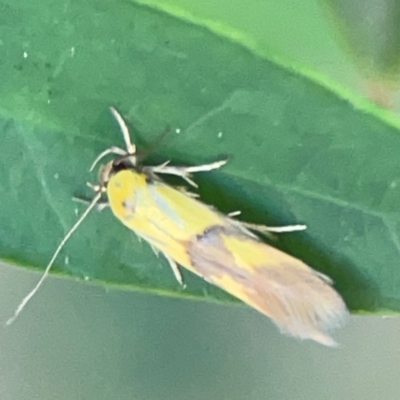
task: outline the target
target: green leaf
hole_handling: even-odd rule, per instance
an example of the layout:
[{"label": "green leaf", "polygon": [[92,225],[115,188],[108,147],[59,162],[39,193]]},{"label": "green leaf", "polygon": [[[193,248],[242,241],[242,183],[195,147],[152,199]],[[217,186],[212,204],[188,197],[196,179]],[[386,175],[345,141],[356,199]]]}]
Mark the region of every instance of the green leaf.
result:
[{"label": "green leaf", "polygon": [[[123,145],[120,132],[108,109],[112,104],[121,111],[136,134],[137,141],[144,146],[157,142],[158,134],[169,124],[173,130],[159,145],[153,159],[195,164],[209,162],[229,155],[230,161],[222,170],[198,176],[203,200],[226,212],[242,209],[242,219],[257,223],[276,224],[307,223],[307,232],[281,235],[273,244],[333,277],[339,291],[352,309],[365,311],[400,310],[399,174],[400,132],[375,114],[355,109],[354,105],[300,74],[285,68],[229,38],[151,8],[132,3],[104,0],[62,3],[44,0],[2,2],[0,33],[2,40],[0,116],[2,152],[0,163],[0,255],[2,259],[21,265],[43,269],[63,236],[74,223],[84,207],[72,201],[72,196],[90,196],[85,181],[96,181],[96,175],[87,170],[98,153],[112,145]],[[113,217],[109,210],[92,213],[65,247],[53,271],[78,278],[131,288],[139,288],[168,294],[216,299],[231,299],[227,295],[190,274],[185,274],[187,289],[180,289],[163,257],[157,258],[146,243],[142,243]]]}]

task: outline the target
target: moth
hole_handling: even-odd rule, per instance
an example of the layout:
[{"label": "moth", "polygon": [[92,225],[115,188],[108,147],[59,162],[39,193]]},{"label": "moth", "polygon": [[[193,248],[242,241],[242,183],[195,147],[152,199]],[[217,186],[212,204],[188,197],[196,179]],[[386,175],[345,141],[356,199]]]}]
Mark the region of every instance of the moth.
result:
[{"label": "moth", "polygon": [[142,165],[137,155],[136,146],[131,140],[127,125],[116,109],[110,108],[123,133],[126,149],[114,146],[103,151],[94,161],[91,170],[106,156],[112,154],[116,157],[101,167],[99,171],[99,184],[91,186],[96,194],[86,210],[60,243],[37,285],[24,299],[8,323],[12,323],[43,282],[62,247],[93,208],[100,203],[103,195],[107,195],[107,204],[117,219],[151,245],[155,251],[164,254],[178,282],[183,284],[180,268],[182,266],[210,283],[219,287],[270,318],[283,333],[302,339],[311,339],[327,346],[335,346],[336,342],[330,335],[331,331],[342,326],[346,321],[349,314],[343,299],[333,288],[329,277],[311,268],[301,261],[263,242],[255,233],[300,231],[305,226],[270,227],[240,222],[231,215],[226,215],[207,205],[185,190],[171,186],[163,181],[162,175],[174,175],[182,178],[187,184],[196,187],[191,174],[214,170],[223,166],[227,160],[196,166],[171,166],[168,162],[153,166]]}]

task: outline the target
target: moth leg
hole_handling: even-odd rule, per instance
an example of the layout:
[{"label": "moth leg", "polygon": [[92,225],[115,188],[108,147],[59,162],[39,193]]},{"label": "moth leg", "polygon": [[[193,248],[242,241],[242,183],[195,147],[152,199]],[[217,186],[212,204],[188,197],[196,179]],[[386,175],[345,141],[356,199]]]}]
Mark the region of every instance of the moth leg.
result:
[{"label": "moth leg", "polygon": [[[99,211],[101,211],[110,206],[108,201],[106,200],[99,200],[95,206],[95,208]],[[81,203],[86,205],[90,203],[93,200],[87,197],[75,197],[75,196],[71,199],[75,202]]]},{"label": "moth leg", "polygon": [[169,257],[164,254],[173,272],[176,279],[180,285],[184,288],[187,286],[184,284],[182,276],[179,268],[177,264]]},{"label": "moth leg", "polygon": [[136,146],[131,140],[129,130],[124,120],[121,115],[114,107],[110,107],[110,109],[113,115],[120,127],[125,142],[126,148],[125,154],[123,155],[134,155],[136,152]]},{"label": "moth leg", "polygon": [[279,226],[275,227],[263,225],[248,223],[244,222],[240,222],[241,225],[248,229],[259,232],[264,234],[273,233],[281,233],[299,231],[305,230],[307,228],[306,225],[299,224],[295,225]]},{"label": "moth leg", "polygon": [[221,160],[213,163],[194,166],[169,166],[169,161],[166,162],[158,166],[148,166],[143,169],[158,174],[166,174],[178,176],[185,180],[189,184],[197,188],[197,184],[191,180],[191,173],[210,171],[221,167],[226,164],[227,160]]},{"label": "moth leg", "polygon": [[[92,171],[99,161],[107,155],[112,154],[118,155],[123,157],[132,156],[136,155],[136,145],[132,142],[130,137],[129,130],[124,120],[118,111],[113,107],[109,107],[120,128],[121,132],[122,132],[126,147],[126,150],[123,149],[116,146],[113,146],[105,150],[97,156],[91,166],[90,171]],[[135,157],[133,157],[134,162],[132,163],[135,164],[136,162]]]},{"label": "moth leg", "polygon": [[199,198],[200,196],[199,194],[188,191],[187,187],[183,186],[174,186],[174,188],[185,194],[189,197],[194,198]]},{"label": "moth leg", "polygon": [[[232,221],[251,231],[255,231],[263,234],[271,239],[274,239],[272,233],[281,233],[299,231],[307,229],[306,225],[299,224],[295,225],[279,226],[275,227],[263,225],[249,223],[235,220]],[[241,211],[234,211],[226,215],[231,219],[241,214]]]},{"label": "moth leg", "polygon": [[[150,243],[150,246],[156,256],[158,257],[160,252],[159,251],[159,250],[152,245]],[[142,240],[140,236],[136,236],[139,238],[139,241],[143,241]]]},{"label": "moth leg", "polygon": [[[178,282],[182,287],[182,288],[186,288],[186,285],[184,284],[182,276],[179,268],[177,264],[170,258],[166,255],[164,253],[164,256],[167,260],[172,270],[175,277]],[[150,244],[151,247],[156,256],[158,257],[160,253],[160,251],[152,245]],[[138,235],[138,237],[141,242],[141,239]]]},{"label": "moth leg", "polygon": [[[102,211],[107,208],[110,207],[109,202],[105,200],[101,200],[96,204],[95,209],[96,209],[101,212]],[[86,204],[90,203],[90,200],[86,198],[73,197],[72,200],[79,203]]]},{"label": "moth leg", "polygon": [[91,166],[89,171],[92,171],[102,158],[103,159],[106,155],[110,154],[113,154],[121,156],[126,156],[130,154],[127,151],[116,146],[113,146],[109,148],[100,153],[93,162]]}]

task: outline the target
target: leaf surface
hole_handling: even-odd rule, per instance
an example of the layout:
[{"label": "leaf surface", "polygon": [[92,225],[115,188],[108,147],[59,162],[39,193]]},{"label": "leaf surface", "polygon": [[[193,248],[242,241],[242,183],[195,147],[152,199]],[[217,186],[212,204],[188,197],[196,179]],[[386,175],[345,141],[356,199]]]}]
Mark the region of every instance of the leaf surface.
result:
[{"label": "leaf surface", "polygon": [[[2,58],[0,62],[0,126],[2,141],[2,155],[0,159],[0,258],[16,264],[43,269],[63,236],[74,223],[84,207],[72,201],[72,196],[90,196],[85,181],[96,182],[96,175],[87,170],[98,153],[112,145],[123,146],[120,132],[108,109],[112,105],[121,111],[129,123],[137,141],[144,149],[156,143],[156,153],[149,159],[195,165],[229,156],[230,162],[221,170],[196,177],[203,200],[226,212],[242,210],[242,220],[273,225],[307,223],[307,232],[281,235],[273,244],[332,277],[351,309],[361,311],[400,310],[400,206],[400,132],[374,114],[356,109],[354,105],[300,74],[276,64],[229,39],[222,37],[203,27],[188,23],[160,11],[133,3],[106,0],[62,3],[33,0],[2,3]],[[90,215],[63,250],[53,271],[80,278],[130,288],[140,288],[166,294],[230,300],[228,295],[188,273],[184,275],[188,288],[181,289],[164,259],[155,256],[146,243],[142,243],[113,217],[108,209]],[[158,135],[169,124],[172,132],[160,142]]]}]

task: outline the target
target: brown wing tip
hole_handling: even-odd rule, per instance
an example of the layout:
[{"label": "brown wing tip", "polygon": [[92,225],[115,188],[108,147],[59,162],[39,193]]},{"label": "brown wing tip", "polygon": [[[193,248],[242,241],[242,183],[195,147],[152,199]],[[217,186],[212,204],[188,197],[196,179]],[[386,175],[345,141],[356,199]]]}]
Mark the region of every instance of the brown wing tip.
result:
[{"label": "brown wing tip", "polygon": [[339,346],[339,344],[330,336],[326,334],[319,332],[312,337],[309,338],[325,346],[335,348]]},{"label": "brown wing tip", "polygon": [[314,325],[302,326],[307,329],[303,332],[296,332],[303,339],[310,339],[328,347],[337,347],[340,345],[331,337],[330,333],[334,330],[341,328],[346,324],[350,316],[350,314],[342,298],[335,292],[336,301],[324,305],[322,304],[314,310],[317,323]]}]

